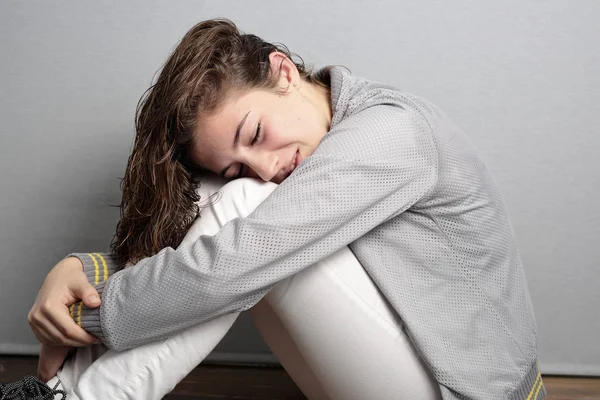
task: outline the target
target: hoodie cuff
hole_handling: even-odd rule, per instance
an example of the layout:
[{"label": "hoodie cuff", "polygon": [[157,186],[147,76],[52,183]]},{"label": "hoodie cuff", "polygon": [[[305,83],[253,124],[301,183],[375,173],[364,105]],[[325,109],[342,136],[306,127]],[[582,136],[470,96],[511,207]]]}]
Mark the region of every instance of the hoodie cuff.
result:
[{"label": "hoodie cuff", "polygon": [[[86,275],[90,284],[96,288],[99,284],[99,283],[107,280],[111,275],[115,273],[117,269],[117,265],[114,259],[110,253],[71,253],[66,257],[76,257],[83,263],[83,271]],[[101,295],[100,290],[99,293]]]},{"label": "hoodie cuff", "polygon": [[[91,334],[101,339],[105,338],[101,325],[100,306],[93,308],[89,308],[81,301],[80,301],[73,304],[69,307],[70,315],[77,324]],[[97,292],[101,295],[104,289],[106,282],[102,281],[96,287]]]},{"label": "hoodie cuff", "polygon": [[[117,264],[110,253],[71,253],[66,257],[76,257],[83,263],[83,270],[89,282],[96,290],[102,300],[105,284],[109,277],[117,271]],[[93,308],[89,308],[81,301],[72,304],[69,308],[70,315],[78,325],[90,333],[104,340],[104,335],[101,327],[100,306]]]}]

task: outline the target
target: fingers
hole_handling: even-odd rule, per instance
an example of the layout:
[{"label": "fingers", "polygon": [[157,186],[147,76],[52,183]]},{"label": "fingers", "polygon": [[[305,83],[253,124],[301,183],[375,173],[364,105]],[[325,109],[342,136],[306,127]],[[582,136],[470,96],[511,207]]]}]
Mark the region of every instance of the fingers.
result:
[{"label": "fingers", "polygon": [[64,337],[76,343],[81,343],[81,345],[74,345],[72,346],[80,347],[85,346],[99,342],[100,339],[89,333],[77,324],[70,315],[66,306],[63,313],[55,313],[49,316],[52,321],[60,330]]},{"label": "fingers", "polygon": [[[57,327],[45,320],[39,323],[37,329],[34,333],[40,342],[45,345],[51,347],[61,346],[84,347],[97,342],[93,341],[85,342],[72,339],[61,332]],[[76,325],[75,328],[82,329]]]},{"label": "fingers", "polygon": [[95,308],[100,306],[101,301],[97,291],[88,281],[84,273],[78,275],[78,279],[73,281],[69,286],[74,296],[79,299],[82,299],[85,305],[90,308]]},{"label": "fingers", "polygon": [[51,307],[42,307],[41,312],[32,312],[28,317],[31,327],[35,335],[42,344],[49,346],[65,346],[84,347],[98,342],[101,340],[90,334],[76,324],[69,314],[68,308],[64,305],[60,305],[61,311],[51,311]]},{"label": "fingers", "polygon": [[60,262],[47,276],[28,315],[28,322],[34,334],[41,343],[47,346],[67,346],[82,347],[101,342],[100,340],[77,325],[69,314],[69,305],[81,298],[88,299],[85,303],[89,308],[98,307],[100,302],[90,302],[90,297],[98,294],[96,290],[88,281],[80,265],[75,269],[71,264]]}]

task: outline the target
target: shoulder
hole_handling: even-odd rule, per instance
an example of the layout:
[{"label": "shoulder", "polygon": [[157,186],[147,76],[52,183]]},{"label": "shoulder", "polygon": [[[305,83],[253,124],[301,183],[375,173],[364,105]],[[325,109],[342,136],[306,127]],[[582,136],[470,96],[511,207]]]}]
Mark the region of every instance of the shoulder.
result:
[{"label": "shoulder", "polygon": [[419,97],[389,85],[345,74],[337,91],[331,130],[342,128],[360,126],[374,126],[383,129],[391,129],[408,125],[418,131],[432,130],[432,123],[429,102]]},{"label": "shoulder", "polygon": [[435,106],[425,99],[391,85],[357,76],[352,75],[340,68],[335,68],[331,71],[332,77],[332,92],[333,108],[332,129],[339,124],[349,125],[369,122],[369,117],[374,116],[379,117],[381,123],[397,123],[402,120],[409,123],[433,125],[432,118],[436,118],[440,114]]},{"label": "shoulder", "polygon": [[363,151],[368,149],[378,150],[379,154],[393,152],[397,155],[408,152],[415,151],[435,154],[435,139],[433,133],[433,127],[429,120],[427,115],[420,107],[401,95],[397,93],[380,89],[374,89],[364,92],[361,100],[349,105],[343,118],[331,128],[319,147],[323,147],[324,151],[330,148],[348,148],[357,151]]},{"label": "shoulder", "polygon": [[317,153],[330,154],[335,152],[364,157],[375,156],[381,159],[396,159],[416,154],[420,157],[437,158],[437,147],[433,124],[431,118],[432,114],[428,109],[428,102],[416,96],[389,85],[355,76],[339,70],[333,70],[332,81],[333,118],[330,130],[317,149]]}]

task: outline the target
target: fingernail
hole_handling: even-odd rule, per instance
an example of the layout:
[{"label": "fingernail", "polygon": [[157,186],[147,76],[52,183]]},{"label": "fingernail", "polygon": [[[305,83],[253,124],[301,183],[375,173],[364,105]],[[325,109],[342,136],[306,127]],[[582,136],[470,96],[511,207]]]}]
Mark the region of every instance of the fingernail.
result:
[{"label": "fingernail", "polygon": [[90,296],[88,300],[91,302],[96,303],[100,301],[100,299],[97,295],[94,295]]}]

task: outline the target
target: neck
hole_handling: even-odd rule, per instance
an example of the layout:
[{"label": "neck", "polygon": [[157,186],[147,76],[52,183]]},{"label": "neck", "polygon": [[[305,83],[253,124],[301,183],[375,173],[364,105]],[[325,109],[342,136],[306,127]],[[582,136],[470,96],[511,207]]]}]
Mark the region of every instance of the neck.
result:
[{"label": "neck", "polygon": [[326,128],[326,131],[329,131],[333,114],[331,104],[331,92],[329,88],[325,88],[317,84],[309,84],[308,86],[310,95],[311,93],[312,101],[316,108],[318,113],[322,116],[323,123]]}]

